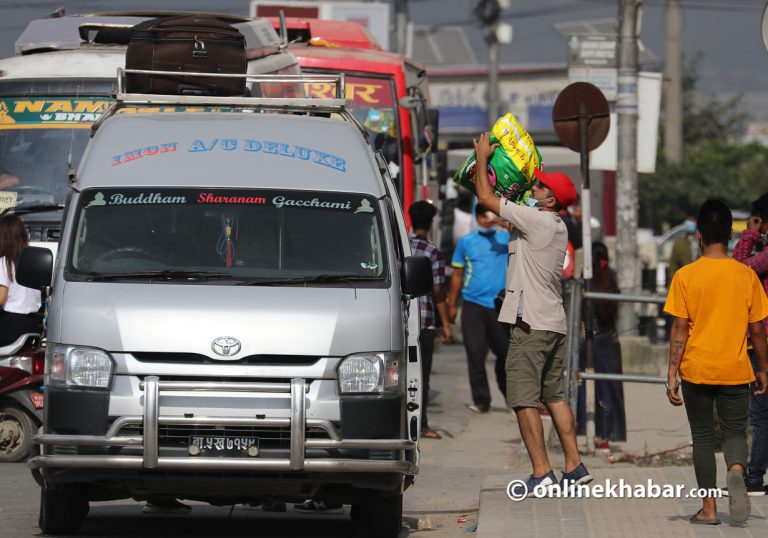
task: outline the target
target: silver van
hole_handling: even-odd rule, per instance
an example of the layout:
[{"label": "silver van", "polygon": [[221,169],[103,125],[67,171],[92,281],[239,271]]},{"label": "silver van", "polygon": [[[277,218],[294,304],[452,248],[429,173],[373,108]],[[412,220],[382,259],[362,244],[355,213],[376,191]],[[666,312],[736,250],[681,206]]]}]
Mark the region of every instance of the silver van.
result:
[{"label": "silver van", "polygon": [[[432,291],[428,258],[411,257],[401,206],[383,158],[373,153],[343,100],[118,95],[117,106],[100,121],[84,155],[67,200],[60,249],[53,268],[49,251],[29,246],[18,265],[19,282],[35,287],[50,285],[45,382],[47,404],[43,432],[35,438],[43,452],[28,463],[41,487],[40,526],[45,533],[75,533],[88,511],[89,501],[128,498],[143,500],[159,495],[223,505],[277,499],[298,503],[308,498],[352,504],[351,516],[369,536],[397,536],[401,529],[402,495],[418,471],[420,379],[417,302],[411,298]],[[185,107],[185,112],[142,112],[148,107]]]}]

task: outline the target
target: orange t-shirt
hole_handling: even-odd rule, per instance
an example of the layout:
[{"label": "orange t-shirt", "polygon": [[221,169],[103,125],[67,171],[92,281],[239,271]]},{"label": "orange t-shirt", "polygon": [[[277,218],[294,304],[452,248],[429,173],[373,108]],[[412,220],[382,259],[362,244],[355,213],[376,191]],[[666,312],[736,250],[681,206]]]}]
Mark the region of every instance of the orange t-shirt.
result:
[{"label": "orange t-shirt", "polygon": [[675,317],[687,318],[689,323],[689,334],[680,365],[681,378],[691,383],[718,385],[735,385],[749,383],[755,379],[747,353],[746,339],[747,325],[768,318],[768,298],[754,270],[736,260],[704,257],[681,268],[673,277],[664,310]]}]

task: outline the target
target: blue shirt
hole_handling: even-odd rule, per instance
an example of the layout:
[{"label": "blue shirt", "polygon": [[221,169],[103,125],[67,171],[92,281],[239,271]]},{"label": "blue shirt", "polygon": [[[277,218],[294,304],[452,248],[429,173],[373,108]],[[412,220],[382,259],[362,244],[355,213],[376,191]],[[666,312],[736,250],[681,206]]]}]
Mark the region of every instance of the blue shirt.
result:
[{"label": "blue shirt", "polygon": [[494,308],[494,299],[505,287],[505,283],[508,246],[510,235],[506,230],[486,231],[481,229],[470,233],[460,238],[453,253],[452,266],[464,269],[464,279],[462,291],[463,299],[483,306],[487,308]]}]

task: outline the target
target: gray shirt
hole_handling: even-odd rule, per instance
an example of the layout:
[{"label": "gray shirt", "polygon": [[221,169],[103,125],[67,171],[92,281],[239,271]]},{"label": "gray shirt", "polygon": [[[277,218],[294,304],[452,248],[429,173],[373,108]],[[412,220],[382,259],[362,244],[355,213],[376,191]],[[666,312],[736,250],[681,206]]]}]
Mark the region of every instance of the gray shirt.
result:
[{"label": "gray shirt", "polygon": [[499,317],[500,322],[515,323],[518,316],[534,330],[547,330],[566,334],[566,321],[561,292],[561,278],[567,246],[567,228],[558,213],[517,205],[502,198],[500,216],[512,224],[507,273],[505,298]]}]

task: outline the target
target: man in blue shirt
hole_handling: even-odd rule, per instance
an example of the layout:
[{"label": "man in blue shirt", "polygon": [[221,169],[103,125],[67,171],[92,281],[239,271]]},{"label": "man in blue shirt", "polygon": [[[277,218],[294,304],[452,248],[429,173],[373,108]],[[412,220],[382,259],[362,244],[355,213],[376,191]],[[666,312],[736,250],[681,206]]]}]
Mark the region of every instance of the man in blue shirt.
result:
[{"label": "man in blue shirt", "polygon": [[450,285],[448,315],[450,321],[454,323],[457,313],[457,302],[460,291],[463,300],[461,322],[463,340],[467,355],[470,385],[473,402],[467,406],[473,412],[484,413],[489,411],[491,398],[485,366],[486,355],[490,347],[496,358],[495,371],[496,380],[500,390],[506,397],[506,385],[505,362],[509,340],[509,336],[500,322],[494,304],[494,299],[505,287],[505,282],[508,244],[510,236],[509,232],[496,226],[497,220],[495,215],[479,204],[474,211],[479,229],[464,236],[457,242],[452,259],[453,272]]}]

